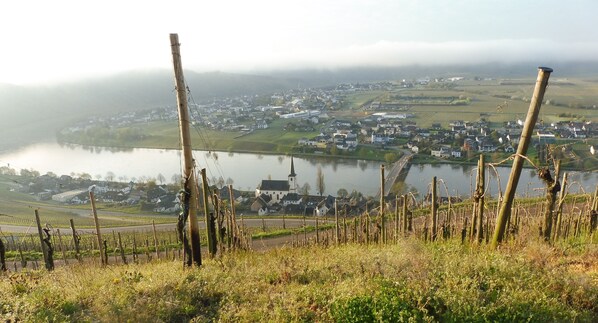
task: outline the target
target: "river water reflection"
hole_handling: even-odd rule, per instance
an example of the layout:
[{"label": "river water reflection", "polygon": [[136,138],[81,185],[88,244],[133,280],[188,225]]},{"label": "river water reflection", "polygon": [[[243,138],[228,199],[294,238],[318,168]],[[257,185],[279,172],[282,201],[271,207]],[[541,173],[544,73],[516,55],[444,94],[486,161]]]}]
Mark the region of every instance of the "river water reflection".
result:
[{"label": "river water reflection", "polygon": [[[58,175],[87,173],[95,179],[104,178],[110,173],[114,175],[114,180],[126,181],[144,178],[158,178],[159,173],[165,178],[165,182],[172,182],[173,177],[181,174],[181,153],[177,150],[153,149],[118,149],[99,147],[87,147],[76,145],[60,145],[56,143],[40,143],[9,152],[0,153],[0,166],[9,166],[17,170],[24,169],[34,169],[43,174],[51,171]],[[244,190],[254,190],[262,179],[286,179],[290,171],[290,156],[238,153],[195,151],[194,157],[199,168],[206,168],[209,179],[232,179],[234,187]],[[323,157],[306,158],[302,157],[294,157],[295,172],[300,186],[308,183],[311,188],[310,194],[316,194],[316,177],[318,166],[322,168],[326,188],[324,193],[334,195],[341,188],[360,191],[366,195],[375,195],[379,189],[380,169],[381,162],[347,159],[334,159]],[[445,165],[412,165],[405,180],[407,187],[416,190],[423,196],[428,190],[432,177],[436,175],[439,180],[439,191],[443,195],[469,195],[475,179],[473,166]],[[524,168],[518,187],[518,195],[543,195],[542,184],[533,170]],[[572,172],[569,176],[572,192],[593,191],[598,179],[598,173],[586,173]],[[498,191],[498,179],[499,177],[503,191],[510,172],[509,167],[497,167],[497,177],[493,169],[488,171],[488,192],[494,196]]]}]

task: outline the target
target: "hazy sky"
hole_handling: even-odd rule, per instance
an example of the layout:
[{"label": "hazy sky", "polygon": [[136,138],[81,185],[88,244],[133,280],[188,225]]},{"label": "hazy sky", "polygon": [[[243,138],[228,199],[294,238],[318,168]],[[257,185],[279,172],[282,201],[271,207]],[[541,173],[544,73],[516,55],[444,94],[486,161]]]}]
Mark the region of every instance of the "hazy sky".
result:
[{"label": "hazy sky", "polygon": [[595,16],[598,12],[598,0],[376,0],[306,0],[294,1],[278,0],[158,1],[104,0],[100,1],[32,0],[3,1],[0,5],[0,82],[20,84],[61,81],[147,68],[171,68],[169,33],[179,33],[184,68],[200,71],[252,72],[266,69],[331,68],[359,65],[397,65],[531,61],[538,65],[548,61],[598,60],[598,30]]}]

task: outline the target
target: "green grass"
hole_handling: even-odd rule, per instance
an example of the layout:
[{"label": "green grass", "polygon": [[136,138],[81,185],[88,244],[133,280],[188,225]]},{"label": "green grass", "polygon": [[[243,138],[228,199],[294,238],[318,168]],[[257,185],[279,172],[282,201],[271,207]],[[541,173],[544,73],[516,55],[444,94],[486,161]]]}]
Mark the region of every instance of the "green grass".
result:
[{"label": "green grass", "polygon": [[[8,190],[14,186],[3,177],[4,181],[0,181],[0,225],[13,225],[30,226],[35,229],[35,210],[38,210],[42,224],[48,223],[55,227],[69,228],[70,224],[70,219],[74,219],[74,222],[77,228],[91,228],[95,226],[91,214],[91,205],[68,206],[52,201],[41,202],[36,200],[29,194]],[[106,227],[140,225],[141,224],[151,224],[152,220],[158,223],[171,223],[177,220],[171,215],[139,215],[140,211],[130,208],[122,208],[101,204],[98,208],[98,216],[102,226]],[[110,213],[101,214],[104,211],[128,213],[128,214],[111,215]]]},{"label": "green grass", "polygon": [[456,243],[428,244],[407,238],[394,245],[365,247],[354,245],[324,248],[316,247],[275,250],[263,253],[233,253],[212,260],[206,259],[200,269],[183,269],[179,262],[163,262],[109,267],[104,269],[83,265],[57,268],[54,272],[28,271],[3,277],[0,281],[0,319],[37,322],[58,321],[243,321],[397,322],[410,320],[424,321],[476,322],[481,321],[529,321],[533,322],[562,321],[592,322],[598,318],[597,248],[591,245],[577,248],[529,243],[518,249],[505,248],[499,251],[463,246]]}]

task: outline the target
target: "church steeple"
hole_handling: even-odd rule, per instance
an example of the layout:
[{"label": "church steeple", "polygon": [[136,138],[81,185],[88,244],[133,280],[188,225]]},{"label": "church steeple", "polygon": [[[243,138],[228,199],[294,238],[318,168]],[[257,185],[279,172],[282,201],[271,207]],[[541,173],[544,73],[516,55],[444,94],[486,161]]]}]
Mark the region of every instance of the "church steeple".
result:
[{"label": "church steeple", "polygon": [[295,177],[297,176],[295,172],[294,165],[293,156],[291,156],[291,170],[289,176],[289,177],[293,176],[291,177]]},{"label": "church steeple", "polygon": [[295,173],[293,157],[291,155],[291,168],[289,176],[288,174],[289,193],[296,193],[297,191],[297,185],[296,178],[297,174]]}]

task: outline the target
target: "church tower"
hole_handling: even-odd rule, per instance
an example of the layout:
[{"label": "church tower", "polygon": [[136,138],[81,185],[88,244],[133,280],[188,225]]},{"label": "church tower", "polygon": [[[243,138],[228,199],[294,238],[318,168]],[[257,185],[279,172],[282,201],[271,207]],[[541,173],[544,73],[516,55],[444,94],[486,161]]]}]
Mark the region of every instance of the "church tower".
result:
[{"label": "church tower", "polygon": [[288,174],[289,193],[297,193],[297,187],[296,178],[297,176],[295,172],[294,165],[293,157],[291,155],[291,168],[289,176]]}]

